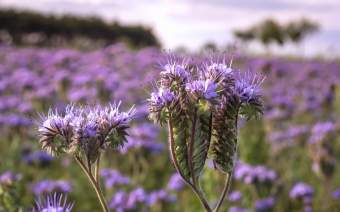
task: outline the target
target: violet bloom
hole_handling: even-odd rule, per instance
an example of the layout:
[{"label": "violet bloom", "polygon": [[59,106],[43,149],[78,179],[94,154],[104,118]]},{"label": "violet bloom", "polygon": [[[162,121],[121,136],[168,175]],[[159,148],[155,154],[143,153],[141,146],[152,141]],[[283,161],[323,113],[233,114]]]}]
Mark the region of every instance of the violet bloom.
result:
[{"label": "violet bloom", "polygon": [[220,81],[221,78],[229,77],[227,76],[233,73],[232,72],[233,70],[224,63],[212,63],[206,67],[204,72],[203,73],[203,74],[206,79],[210,79],[216,82]]},{"label": "violet bloom", "polygon": [[160,73],[162,77],[166,77],[174,79],[178,79],[183,81],[187,80],[187,79],[190,75],[186,70],[186,66],[183,62],[183,64],[178,64],[174,62],[172,62],[163,66],[163,68],[164,70]]},{"label": "violet bloom", "polygon": [[212,81],[213,80],[208,79],[206,80],[198,80],[187,83],[185,89],[196,98],[202,98],[207,100],[211,100],[217,97],[218,96],[217,93],[216,88],[217,90],[217,84]]},{"label": "violet bloom", "polygon": [[177,191],[182,190],[184,186],[184,182],[181,176],[177,173],[176,173],[171,176],[169,181],[167,187],[170,191]]},{"label": "violet bloom", "polygon": [[130,178],[123,176],[119,171],[111,169],[104,169],[102,170],[101,170],[100,174],[104,179],[105,183],[105,187],[108,189],[112,188],[116,185],[125,185],[130,183]]},{"label": "violet bloom", "polygon": [[336,190],[332,192],[332,198],[335,200],[340,200],[340,189],[336,189]]},{"label": "violet bloom", "polygon": [[264,166],[251,166],[251,165],[240,162],[238,162],[235,168],[234,177],[234,178],[243,182],[247,184],[258,183],[271,183],[275,181],[277,177],[277,175],[275,171],[269,169]]},{"label": "violet bloom", "polygon": [[230,193],[228,197],[228,200],[231,202],[237,202],[241,200],[243,195],[242,194],[240,191],[234,191]]},{"label": "violet bloom", "polygon": [[34,151],[36,152],[29,153],[23,156],[23,161],[28,164],[30,165],[35,164],[42,166],[45,166],[49,164],[53,161],[53,157],[45,152],[43,151]]},{"label": "violet bloom", "polygon": [[333,132],[335,131],[335,127],[334,123],[330,122],[320,122],[316,124],[315,124],[312,129],[312,134],[309,140],[310,143],[315,143],[320,142],[325,139],[325,137],[329,134],[327,133]]},{"label": "violet bloom", "polygon": [[245,208],[242,208],[234,206],[232,208],[231,206],[228,210],[228,212],[249,212],[251,211]]},{"label": "violet bloom", "polygon": [[293,199],[303,199],[301,200],[307,199],[311,199],[313,197],[314,193],[314,188],[309,185],[305,183],[301,182],[300,182],[296,184],[295,184],[290,191],[289,196]]},{"label": "violet bloom", "polygon": [[7,171],[3,172],[0,176],[0,185],[11,185],[15,182],[19,181],[21,179],[21,175],[20,174],[16,174],[11,171]]},{"label": "violet bloom", "polygon": [[127,204],[126,206],[129,197],[127,193],[124,191],[119,191],[115,193],[109,204],[109,206],[111,209],[115,209],[118,212],[124,212],[127,208]]},{"label": "violet bloom", "polygon": [[72,187],[70,182],[62,180],[56,180],[58,181],[50,180],[43,180],[31,186],[31,189],[34,194],[38,196],[38,195],[50,193],[54,192],[67,193],[71,192],[72,191]]},{"label": "violet bloom", "polygon": [[92,108],[90,107],[76,107],[72,105],[68,106],[64,114],[62,115],[57,112],[50,110],[47,117],[43,118],[42,124],[40,123],[38,131],[40,134],[40,142],[43,148],[53,155],[64,153],[68,153],[74,155],[84,153],[87,160],[93,163],[97,159],[100,150],[109,147],[117,148],[125,143],[127,134],[126,131],[134,114],[134,109],[132,108],[127,112],[120,112],[119,109],[120,104],[114,104],[106,107],[98,106]]},{"label": "violet bloom", "polygon": [[74,204],[72,203],[68,203],[67,201],[67,197],[63,197],[62,194],[59,194],[55,193],[52,195],[48,195],[42,200],[43,199],[39,199],[36,201],[36,205],[32,212],[71,212],[72,209]]},{"label": "violet bloom", "polygon": [[273,197],[269,197],[267,198],[261,199],[255,202],[255,211],[258,212],[265,212],[272,211],[275,205],[275,199]]},{"label": "violet bloom", "polygon": [[139,187],[134,190],[130,192],[128,199],[126,203],[127,208],[132,209],[136,208],[138,203],[146,203],[148,200],[148,195],[145,191],[144,189]]},{"label": "violet bloom", "polygon": [[148,197],[147,205],[148,204],[150,206],[154,205],[155,203],[159,201],[174,202],[176,199],[176,197],[169,194],[164,190],[162,189],[160,190],[151,192]]},{"label": "violet bloom", "polygon": [[264,78],[263,78],[258,75],[254,74],[247,73],[245,74],[239,74],[238,78],[236,80],[235,87],[235,91],[238,95],[240,98],[241,102],[248,103],[255,102],[259,101],[260,97],[260,86],[264,80]]}]

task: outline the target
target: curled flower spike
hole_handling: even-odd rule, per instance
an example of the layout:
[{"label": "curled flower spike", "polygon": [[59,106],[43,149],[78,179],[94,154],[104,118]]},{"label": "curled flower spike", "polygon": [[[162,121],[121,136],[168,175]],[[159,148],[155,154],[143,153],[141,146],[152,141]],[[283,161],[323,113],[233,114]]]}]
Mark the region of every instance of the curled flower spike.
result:
[{"label": "curled flower spike", "polygon": [[149,104],[150,118],[161,124],[167,123],[169,135],[169,148],[172,161],[180,177],[189,185],[199,198],[206,211],[212,211],[209,204],[199,186],[199,179],[209,153],[213,161],[214,166],[219,171],[226,174],[226,183],[220,199],[215,207],[214,211],[218,211],[227,193],[229,186],[232,173],[236,159],[237,141],[237,127],[238,117],[244,115],[247,119],[262,112],[262,105],[259,87],[262,81],[257,75],[252,76],[248,75],[241,75],[237,78],[230,66],[226,65],[223,60],[211,60],[211,62],[202,65],[190,64],[184,65],[176,60],[170,60],[169,64],[164,65],[165,70],[161,72],[158,91],[151,93],[151,97],[148,100]]},{"label": "curled flower spike", "polygon": [[53,195],[49,195],[45,197],[46,198],[42,200],[39,198],[40,199],[36,201],[36,204],[35,209],[32,210],[32,212],[71,212],[71,211],[73,207],[74,203],[67,203],[67,197],[63,197],[63,195],[61,194],[54,193]]}]

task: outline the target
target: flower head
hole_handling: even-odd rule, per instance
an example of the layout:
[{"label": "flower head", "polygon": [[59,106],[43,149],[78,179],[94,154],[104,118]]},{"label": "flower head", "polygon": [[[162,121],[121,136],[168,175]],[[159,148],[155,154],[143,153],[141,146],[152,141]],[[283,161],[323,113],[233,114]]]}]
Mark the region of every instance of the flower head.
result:
[{"label": "flower head", "polygon": [[198,80],[190,82],[186,84],[186,91],[193,95],[194,97],[198,98],[202,98],[207,100],[211,100],[217,97],[218,95],[216,90],[218,85],[211,80],[209,79],[206,80]]},{"label": "flower head", "polygon": [[104,107],[102,106],[90,107],[78,107],[71,105],[67,107],[64,114],[60,114],[56,111],[50,110],[47,117],[44,117],[38,128],[41,143],[43,148],[53,155],[63,153],[78,154],[82,152],[86,155],[91,162],[95,161],[100,150],[108,146],[114,147],[121,146],[125,141],[126,132],[125,131],[134,114],[134,109],[132,108],[127,112],[119,112],[119,108],[120,104],[115,104]]},{"label": "flower head", "polygon": [[314,193],[314,188],[309,185],[305,183],[301,182],[295,184],[290,191],[289,196],[293,199],[303,199],[308,198],[308,199],[313,197]]},{"label": "flower head", "polygon": [[35,209],[33,209],[33,212],[70,212],[72,209],[74,204],[72,203],[67,203],[67,197],[64,198],[61,194],[54,193],[53,195],[47,195],[44,200],[39,199],[36,203]]}]

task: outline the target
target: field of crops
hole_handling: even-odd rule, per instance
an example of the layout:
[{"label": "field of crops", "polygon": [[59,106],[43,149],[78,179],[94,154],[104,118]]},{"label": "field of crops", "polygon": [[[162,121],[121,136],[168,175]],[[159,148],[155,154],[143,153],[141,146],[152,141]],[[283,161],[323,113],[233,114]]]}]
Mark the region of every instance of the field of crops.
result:
[{"label": "field of crops", "polygon": [[[111,211],[184,211],[188,212],[203,211],[200,201],[177,173],[171,161],[168,146],[168,131],[165,124],[160,126],[149,119],[148,100],[156,85],[167,58],[165,53],[155,48],[148,48],[132,51],[120,43],[103,49],[86,52],[68,49],[57,49],[0,47],[0,211],[30,211],[36,205],[35,200],[56,192],[67,195],[67,201],[74,204],[72,211],[101,211],[101,206],[91,185],[71,154],[63,154],[52,156],[41,149],[39,126],[50,108],[62,113],[68,104],[72,103],[78,106],[106,105],[121,101],[120,110],[127,111],[134,105],[135,110],[124,146],[117,148],[108,148],[101,154],[99,178],[105,200]],[[245,211],[340,211],[340,117],[340,63],[335,61],[267,58],[260,58],[226,54],[224,59],[228,65],[232,62],[232,70],[242,73],[256,74],[265,78],[258,91],[263,97],[263,116],[247,121],[241,117],[238,122],[238,134],[237,157],[229,193],[222,204],[220,211],[238,212]],[[201,187],[210,205],[215,205],[223,189],[224,175],[218,171],[209,153],[202,173],[199,178]],[[210,56],[194,55],[187,55],[189,67],[210,62]]]}]

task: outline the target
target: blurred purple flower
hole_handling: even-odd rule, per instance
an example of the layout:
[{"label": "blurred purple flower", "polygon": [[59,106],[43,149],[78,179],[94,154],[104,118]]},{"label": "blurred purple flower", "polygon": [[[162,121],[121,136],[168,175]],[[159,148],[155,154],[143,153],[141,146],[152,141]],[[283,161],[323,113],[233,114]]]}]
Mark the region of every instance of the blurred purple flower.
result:
[{"label": "blurred purple flower", "polygon": [[100,173],[100,174],[104,179],[105,183],[105,187],[108,189],[110,189],[117,185],[125,185],[130,183],[130,178],[123,176],[119,171],[111,169],[102,169]]},{"label": "blurred purple flower", "polygon": [[309,199],[313,197],[314,193],[314,188],[309,185],[305,183],[301,182],[297,183],[296,183],[291,189],[289,194],[290,198],[295,199]]},{"label": "blurred purple flower", "polygon": [[16,174],[11,171],[7,171],[3,172],[0,176],[0,184],[3,185],[11,185],[15,182],[20,180],[22,176],[20,175],[22,174]]},{"label": "blurred purple flower", "polygon": [[185,185],[185,184],[182,178],[178,173],[175,173],[170,177],[167,187],[170,191],[178,191],[183,189]]},{"label": "blurred purple flower", "polygon": [[242,194],[240,191],[235,191],[231,192],[228,196],[228,200],[231,202],[237,202],[241,200],[243,195]]},{"label": "blurred purple flower", "polygon": [[273,197],[269,197],[267,198],[261,199],[255,202],[255,211],[258,212],[265,212],[270,211],[274,208],[275,204],[275,199]]},{"label": "blurred purple flower", "polygon": [[39,182],[32,185],[31,188],[32,192],[36,195],[40,195],[54,192],[67,193],[68,193],[72,191],[72,187],[70,182],[62,180],[43,180]]},{"label": "blurred purple flower", "polygon": [[67,197],[63,197],[62,194],[59,194],[55,193],[52,195],[47,195],[42,201],[40,198],[36,201],[36,205],[32,212],[70,212],[72,209],[74,204],[72,203],[67,203]]}]

